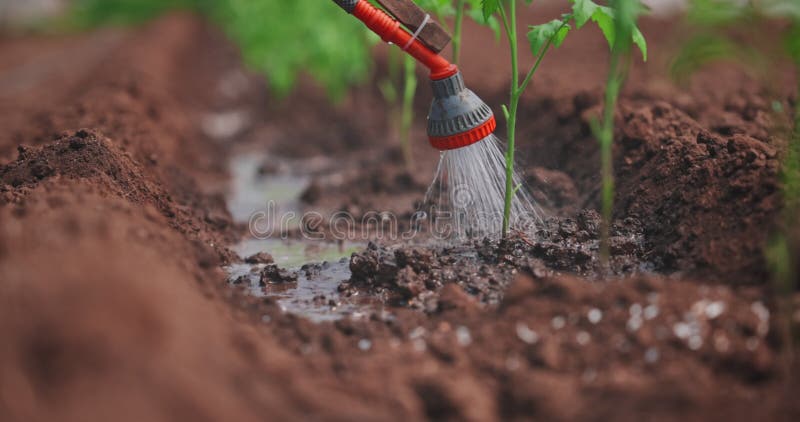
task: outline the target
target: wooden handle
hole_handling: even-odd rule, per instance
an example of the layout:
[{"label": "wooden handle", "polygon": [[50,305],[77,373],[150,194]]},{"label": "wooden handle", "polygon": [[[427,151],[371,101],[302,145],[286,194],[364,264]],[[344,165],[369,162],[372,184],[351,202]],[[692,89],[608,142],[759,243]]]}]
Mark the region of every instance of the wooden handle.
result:
[{"label": "wooden handle", "polygon": [[[410,0],[377,0],[378,3],[390,14],[401,23],[413,31],[417,31],[425,19],[426,12]],[[448,45],[451,40],[451,36],[444,30],[440,24],[432,19],[430,19],[420,33],[418,39],[435,53],[439,53]]]}]

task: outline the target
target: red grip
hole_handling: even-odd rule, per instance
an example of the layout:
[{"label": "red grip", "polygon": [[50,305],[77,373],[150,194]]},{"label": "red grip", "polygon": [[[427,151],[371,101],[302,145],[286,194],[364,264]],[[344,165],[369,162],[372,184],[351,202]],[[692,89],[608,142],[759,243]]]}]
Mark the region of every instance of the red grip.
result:
[{"label": "red grip", "polygon": [[394,19],[383,11],[373,6],[367,0],[361,0],[356,5],[353,15],[363,22],[368,28],[381,37],[384,42],[392,43],[402,48],[409,45],[406,52],[431,70],[431,79],[436,80],[444,79],[454,75],[458,72],[458,68],[441,56],[433,52],[417,39],[409,44],[413,36],[402,28],[399,22]]}]

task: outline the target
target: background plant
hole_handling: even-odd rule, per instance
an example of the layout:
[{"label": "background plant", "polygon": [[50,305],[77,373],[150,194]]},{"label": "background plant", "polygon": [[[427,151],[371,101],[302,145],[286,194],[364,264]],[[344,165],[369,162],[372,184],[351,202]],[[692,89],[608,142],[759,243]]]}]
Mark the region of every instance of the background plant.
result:
[{"label": "background plant", "polygon": [[[794,360],[793,345],[797,343],[799,337],[792,333],[792,318],[793,306],[790,296],[798,289],[797,258],[800,254],[799,239],[792,239],[792,232],[796,237],[800,228],[800,107],[797,103],[800,98],[800,2],[793,0],[732,1],[728,0],[693,0],[687,18],[690,34],[670,67],[674,78],[685,83],[693,72],[707,64],[724,60],[737,62],[761,80],[764,86],[768,87],[776,97],[786,94],[773,84],[779,79],[773,71],[782,68],[788,58],[793,67],[797,83],[793,115],[780,99],[773,100],[773,110],[777,118],[774,132],[787,140],[784,151],[781,170],[782,192],[784,203],[780,228],[771,237],[766,253],[778,297],[787,337],[790,363]],[[783,130],[780,126],[781,121],[789,121],[789,127]],[[776,30],[783,42],[775,43]]]},{"label": "background plant", "polygon": [[340,9],[316,0],[273,1],[269,0],[76,0],[69,19],[72,26],[83,28],[101,25],[137,24],[170,10],[181,9],[203,13],[218,23],[233,41],[240,47],[243,58],[250,67],[264,74],[274,94],[281,96],[288,94],[296,84],[298,75],[306,73],[326,88],[333,99],[338,99],[351,87],[365,81],[372,64],[368,31],[361,25],[354,25],[351,18]]},{"label": "background plant", "polygon": [[[606,35],[611,45],[611,54],[604,98],[604,106],[601,120],[592,120],[592,131],[600,144],[601,156],[601,178],[602,184],[601,207],[602,217],[600,251],[601,263],[607,266],[610,254],[610,233],[613,217],[613,206],[615,191],[613,160],[614,116],[620,92],[628,75],[633,42],[639,43],[646,61],[646,45],[641,34],[637,28],[638,17],[641,12],[641,5],[638,0],[610,0],[613,12],[613,33]],[[600,6],[588,4],[582,4],[586,14],[596,14]]]},{"label": "background plant", "polygon": [[[536,59],[534,64],[520,81],[517,12],[517,0],[482,0],[482,10],[485,20],[496,15],[500,21],[509,44],[511,55],[511,80],[509,104],[502,107],[507,124],[508,142],[506,156],[506,184],[504,204],[503,236],[507,236],[512,199],[520,186],[513,185],[517,115],[520,99],[532,80],[547,53],[550,49],[559,47],[572,29],[572,23],[578,29],[591,21],[599,27],[612,49],[616,44],[618,26],[615,11],[608,7],[595,4],[590,0],[570,0],[572,4],[571,13],[565,13],[559,18],[546,23],[528,26],[527,39],[531,52]],[[646,59],[646,45],[644,37],[634,23],[631,30],[621,35],[638,45]],[[604,185],[604,192],[609,191],[613,194],[613,185],[610,189]],[[525,0],[525,4],[531,4],[533,0]],[[607,177],[602,180],[607,184]]]}]

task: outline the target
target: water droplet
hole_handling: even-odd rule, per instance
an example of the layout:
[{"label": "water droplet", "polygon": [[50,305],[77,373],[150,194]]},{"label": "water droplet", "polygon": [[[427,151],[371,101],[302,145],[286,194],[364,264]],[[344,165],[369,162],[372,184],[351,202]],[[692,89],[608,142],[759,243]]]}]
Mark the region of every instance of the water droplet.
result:
[{"label": "water droplet", "polygon": [[366,339],[360,339],[358,343],[358,348],[362,351],[368,351],[370,350],[372,346],[372,342],[370,340]]}]

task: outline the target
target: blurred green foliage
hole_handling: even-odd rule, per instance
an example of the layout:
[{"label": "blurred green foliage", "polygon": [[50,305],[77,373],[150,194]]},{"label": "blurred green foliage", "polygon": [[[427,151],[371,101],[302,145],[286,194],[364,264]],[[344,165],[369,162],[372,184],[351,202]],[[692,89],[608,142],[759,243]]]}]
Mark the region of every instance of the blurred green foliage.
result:
[{"label": "blurred green foliage", "polygon": [[169,10],[180,9],[189,9],[197,7],[200,2],[192,0],[75,0],[68,18],[70,25],[84,29],[102,25],[130,25],[144,22]]},{"label": "blurred green foliage", "polygon": [[245,61],[249,66],[265,75],[273,92],[279,96],[285,96],[295,87],[299,74],[307,73],[326,88],[332,98],[338,99],[353,85],[365,80],[371,68],[369,47],[375,41],[364,27],[330,1],[307,0],[276,1],[272,0],[77,0],[70,16],[70,23],[79,29],[103,25],[124,25],[141,23],[168,11],[178,9],[191,10],[205,15],[217,23],[240,48]]},{"label": "blurred green foliage", "polygon": [[[691,0],[687,14],[687,36],[679,52],[673,60],[670,71],[674,79],[680,82],[686,82],[693,73],[707,64],[724,60],[733,61],[746,65],[750,70],[763,75],[770,70],[770,63],[787,53],[800,64],[800,0]],[[764,31],[766,27],[781,33],[784,42],[776,44],[773,37]]]}]

